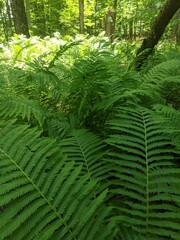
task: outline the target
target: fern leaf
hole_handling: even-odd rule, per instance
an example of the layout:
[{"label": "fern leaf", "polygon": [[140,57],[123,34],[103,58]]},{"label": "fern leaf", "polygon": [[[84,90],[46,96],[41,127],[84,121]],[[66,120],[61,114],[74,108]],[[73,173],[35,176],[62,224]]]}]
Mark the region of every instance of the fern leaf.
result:
[{"label": "fern leaf", "polygon": [[166,126],[166,130],[165,132],[169,134],[172,140],[176,146],[180,149],[180,111],[176,110],[170,106],[160,105],[161,104],[156,104],[154,107],[155,110],[164,116],[165,119],[164,124]]},{"label": "fern leaf", "polygon": [[[178,189],[180,182],[179,174],[180,170],[177,165],[173,162],[173,156],[175,153],[171,144],[170,136],[164,134],[165,130],[160,115],[140,106],[133,107],[135,108],[126,107],[120,108],[116,116],[109,123],[112,133],[107,141],[112,150],[109,154],[110,159],[106,159],[109,165],[109,170],[114,180],[112,180],[113,187],[112,192],[115,196],[115,200],[121,216],[121,222],[139,232],[145,234],[152,239],[162,239],[169,237],[168,239],[179,239],[180,229],[179,225],[180,219],[180,211],[176,204],[180,199],[180,193]],[[162,203],[167,204],[165,209]]]},{"label": "fern leaf", "polygon": [[[0,167],[1,171],[0,182],[0,204],[1,208],[0,229],[0,239],[4,240],[8,238],[10,240],[33,239],[62,239],[91,240],[96,238],[100,240],[105,238],[98,238],[98,235],[102,237],[102,232],[106,232],[105,237],[110,236],[113,226],[105,230],[103,227],[111,209],[107,207],[104,214],[100,217],[104,207],[104,200],[107,194],[107,190],[100,193],[94,198],[92,193],[96,190],[97,181],[93,180],[89,181],[89,174],[82,175],[81,170],[83,166],[75,167],[74,161],[66,162],[54,141],[48,138],[39,137],[41,133],[24,125],[15,125],[10,121],[0,130]],[[96,229],[96,232],[92,232],[91,229]]]},{"label": "fern leaf", "polygon": [[172,76],[176,73],[178,74],[180,66],[180,61],[176,59],[172,59],[174,60],[169,60],[158,65],[154,67],[146,73],[143,77],[147,82],[154,82],[156,83],[168,77],[168,76]]},{"label": "fern leaf", "polygon": [[40,126],[42,126],[45,120],[48,116],[47,111],[37,103],[34,101],[22,96],[17,96],[14,94],[4,91],[5,92],[0,92],[0,116],[2,116],[6,118],[11,118],[20,117],[23,119],[27,119],[29,123],[31,119],[32,122],[32,116],[37,121]]},{"label": "fern leaf", "polygon": [[97,179],[101,180],[105,178],[107,174],[107,170],[104,164],[103,159],[103,146],[102,140],[92,133],[84,129],[79,129],[81,130],[73,130],[71,135],[69,137],[65,138],[61,141],[60,140],[60,144],[62,147],[63,151],[67,156],[69,161],[75,160],[74,161],[76,166],[82,165],[82,173],[84,174],[88,174],[90,182],[93,179]]}]

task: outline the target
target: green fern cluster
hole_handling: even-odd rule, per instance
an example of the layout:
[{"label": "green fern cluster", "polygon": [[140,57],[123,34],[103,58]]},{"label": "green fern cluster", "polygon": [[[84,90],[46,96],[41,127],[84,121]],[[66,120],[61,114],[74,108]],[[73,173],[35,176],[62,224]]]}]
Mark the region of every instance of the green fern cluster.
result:
[{"label": "green fern cluster", "polygon": [[41,133],[34,129],[30,129],[25,125],[13,124],[12,121],[7,123],[2,129],[0,133],[0,157],[1,175],[0,182],[1,186],[0,191],[1,216],[0,225],[0,239],[72,239],[107,239],[110,234],[111,227],[107,217],[110,211],[110,207],[104,206],[104,200],[107,194],[107,190],[102,192],[95,197],[92,193],[96,191],[96,179],[89,181],[89,175],[82,173],[82,164],[75,168],[74,161],[66,162],[58,146],[50,138],[40,138]]},{"label": "green fern cluster", "polygon": [[[28,240],[32,239],[53,240],[104,240],[179,240],[180,232],[180,171],[179,166],[180,135],[179,128],[180,124],[179,101],[177,93],[180,87],[179,82],[179,60],[173,60],[162,63],[145,72],[137,72],[124,66],[108,44],[99,43],[97,48],[84,48],[84,54],[77,49],[78,53],[69,66],[62,65],[62,58],[76,48],[72,42],[59,51],[48,66],[38,67],[34,65],[33,70],[24,70],[10,67],[1,71],[0,112],[0,240]],[[171,92],[171,98],[168,92],[169,88]]]},{"label": "green fern cluster", "polygon": [[164,130],[161,125],[164,120],[157,114],[145,108],[135,106],[132,108],[125,108],[120,109],[114,118],[109,122],[112,133],[106,141],[113,151],[109,151],[107,160],[110,165],[109,170],[112,176],[111,184],[114,186],[111,191],[115,196],[115,202],[116,208],[120,215],[123,223],[131,226],[138,232],[148,234],[149,238],[154,239],[165,239],[162,237],[172,237],[172,239],[178,239],[180,229],[179,198],[180,170],[174,160],[170,139],[163,134]]}]

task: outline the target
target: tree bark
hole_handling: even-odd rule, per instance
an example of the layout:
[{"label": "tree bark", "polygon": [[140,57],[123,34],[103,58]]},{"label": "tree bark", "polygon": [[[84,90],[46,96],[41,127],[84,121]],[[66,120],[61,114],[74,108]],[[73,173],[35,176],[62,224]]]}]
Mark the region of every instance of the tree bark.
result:
[{"label": "tree bark", "polygon": [[97,19],[98,5],[98,0],[95,0],[95,8],[94,6],[95,14],[95,20],[94,18],[95,23],[95,27],[94,30],[96,36],[98,31],[97,26],[97,21],[98,17]]},{"label": "tree bark", "polygon": [[116,23],[117,11],[118,0],[114,0],[114,17],[113,30],[113,34],[111,38],[112,43],[113,42],[115,37]]},{"label": "tree bark", "polygon": [[[154,22],[150,31],[147,37],[147,38],[144,39],[140,48],[138,49],[137,54],[138,56],[141,52],[142,54],[140,58],[137,57],[136,63],[136,67],[138,68],[142,66],[143,63],[148,57],[152,52],[154,48],[158,43],[164,32],[168,24],[180,7],[180,0],[166,0]],[[144,53],[144,56],[142,56],[143,54],[142,52],[147,49],[149,50]]]},{"label": "tree bark", "polygon": [[30,8],[30,4],[29,0],[25,0],[25,4],[26,14],[28,25],[29,30],[31,27],[31,19]]},{"label": "tree bark", "polygon": [[2,22],[3,30],[6,41],[8,41],[8,37],[7,24],[6,13],[5,15],[4,10],[2,7],[1,10],[0,16],[2,20]]},{"label": "tree bark", "polygon": [[9,1],[7,0],[6,3],[6,9],[8,17],[10,30],[12,36],[12,27],[13,25],[11,17],[11,9],[9,3]]},{"label": "tree bark", "polygon": [[14,23],[15,31],[17,34],[22,34],[28,37],[30,37],[29,31],[27,18],[25,9],[24,0],[11,0],[11,6],[12,10],[13,18]]},{"label": "tree bark", "polygon": [[180,46],[180,9],[179,9],[176,14],[175,17],[176,25],[175,23],[174,30],[176,40],[176,44]]},{"label": "tree bark", "polygon": [[106,13],[105,12],[104,21],[104,25],[106,33],[106,35],[110,38],[111,42],[113,42],[115,37],[115,33],[116,17],[116,12],[117,8],[118,0],[114,0],[114,4],[113,9],[112,11],[109,7],[108,9]]},{"label": "tree bark", "polygon": [[80,30],[79,29],[81,35],[82,34],[84,33],[84,0],[79,0],[79,16]]}]

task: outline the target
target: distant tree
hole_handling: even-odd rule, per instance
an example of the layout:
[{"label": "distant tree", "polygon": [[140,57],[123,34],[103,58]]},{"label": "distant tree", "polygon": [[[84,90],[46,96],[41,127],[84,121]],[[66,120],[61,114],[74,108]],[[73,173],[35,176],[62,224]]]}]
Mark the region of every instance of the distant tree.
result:
[{"label": "distant tree", "polygon": [[[141,58],[137,58],[136,65],[137,68],[139,68],[152,52],[152,51],[156,45],[157,45],[163,34],[168,24],[180,7],[180,0],[166,0],[155,20],[147,37],[143,40],[142,44],[138,50],[137,53],[138,54],[142,53],[142,56],[139,57]],[[144,52],[144,55],[142,52],[145,50],[148,50]]]},{"label": "distant tree", "polygon": [[23,34],[27,36],[28,37],[30,36],[29,31],[27,18],[25,9],[24,0],[11,0],[11,6],[12,10],[13,18],[14,23],[15,31],[17,34]]},{"label": "distant tree", "polygon": [[109,38],[110,36],[110,38],[112,42],[112,38],[114,31],[114,19],[115,15],[114,11],[112,11],[109,7],[107,11],[105,14],[104,19],[104,23],[106,34]]},{"label": "distant tree", "polygon": [[110,39],[112,43],[114,39],[115,30],[116,18],[116,12],[118,0],[114,0],[113,9],[108,8],[107,12],[105,14],[104,18],[104,22],[106,34]]},{"label": "distant tree", "polygon": [[79,15],[80,29],[80,33],[83,34],[84,32],[84,0],[79,0]]},{"label": "distant tree", "polygon": [[180,45],[180,9],[179,9],[176,14],[175,17],[175,24],[174,29],[176,41],[177,46],[178,45]]},{"label": "distant tree", "polygon": [[114,6],[113,4],[114,12],[114,18],[113,31],[112,41],[113,41],[115,36],[116,22],[116,14],[118,2],[118,0],[114,0]]},{"label": "distant tree", "polygon": [[28,25],[29,30],[31,26],[31,18],[30,14],[31,16],[30,11],[30,0],[25,0],[25,4],[26,14]]},{"label": "distant tree", "polygon": [[11,35],[12,35],[12,27],[13,29],[12,25],[13,26],[11,14],[10,2],[8,1],[5,2],[6,6],[6,9],[9,22],[9,26]]}]

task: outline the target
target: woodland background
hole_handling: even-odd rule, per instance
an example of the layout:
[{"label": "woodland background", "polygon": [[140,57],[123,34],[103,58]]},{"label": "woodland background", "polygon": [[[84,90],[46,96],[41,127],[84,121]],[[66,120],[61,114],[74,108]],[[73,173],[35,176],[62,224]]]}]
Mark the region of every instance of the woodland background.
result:
[{"label": "woodland background", "polygon": [[[139,40],[146,36],[147,33],[150,29],[155,17],[161,8],[164,2],[163,0],[120,0],[122,1],[114,0],[81,0],[77,1],[73,0],[62,0],[60,1],[54,0],[0,0],[0,26],[1,40],[8,40],[15,32],[18,34],[24,34],[29,36],[29,34],[44,37],[48,35],[52,36],[53,32],[60,32],[61,36],[68,35],[73,36],[78,33],[83,33],[97,36],[100,32],[105,31],[107,35],[113,35],[113,38],[132,40]],[[179,20],[180,12],[178,11],[169,25],[163,38],[174,40],[172,39],[176,39],[177,43],[180,43],[180,25]],[[26,18],[24,15],[24,10],[26,13]]]}]

